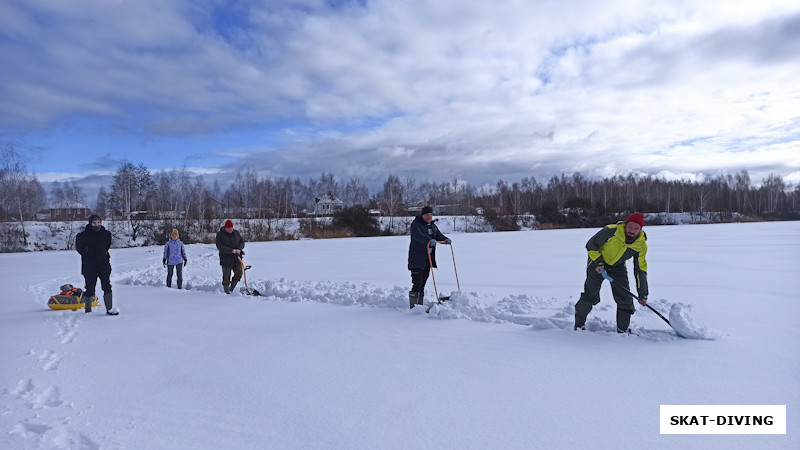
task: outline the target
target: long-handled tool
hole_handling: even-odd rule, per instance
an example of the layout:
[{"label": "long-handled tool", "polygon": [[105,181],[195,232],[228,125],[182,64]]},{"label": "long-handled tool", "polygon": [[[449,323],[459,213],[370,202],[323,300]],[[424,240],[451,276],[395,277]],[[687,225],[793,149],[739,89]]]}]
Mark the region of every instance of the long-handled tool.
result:
[{"label": "long-handled tool", "polygon": [[[436,280],[432,262],[431,253],[430,243],[428,243],[427,246],[429,265],[431,269],[431,274],[433,281],[434,285],[434,289],[438,304],[441,304],[442,302],[450,299],[450,296],[438,296],[438,289],[436,284]],[[453,248],[452,243],[450,245],[453,264],[457,285],[458,291],[460,291],[460,285],[458,277]],[[438,244],[445,244],[447,241],[437,241]],[[429,312],[433,304],[431,304],[425,312]]]},{"label": "long-handled tool", "polygon": [[[646,307],[655,313],[671,327],[676,333],[680,337],[684,337],[676,328],[671,325],[669,320],[658,311],[653,308],[648,304],[645,304]],[[637,295],[632,293],[626,286],[620,285],[619,287],[624,291],[629,294],[635,299],[640,300],[640,299]],[[614,280],[604,269],[601,274],[604,278],[610,282],[613,282]]]},{"label": "long-handled tool", "polygon": [[239,291],[247,295],[257,296],[261,296],[260,292],[255,289],[250,289],[248,285],[246,275],[246,271],[252,267],[250,266],[245,266],[243,261],[241,257],[237,257],[239,261],[242,266],[243,271],[243,275],[245,286]]}]

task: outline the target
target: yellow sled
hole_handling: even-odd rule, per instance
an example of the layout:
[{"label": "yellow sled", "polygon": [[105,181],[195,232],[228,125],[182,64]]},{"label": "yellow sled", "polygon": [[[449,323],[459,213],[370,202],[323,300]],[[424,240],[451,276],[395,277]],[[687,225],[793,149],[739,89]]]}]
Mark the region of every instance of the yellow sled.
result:
[{"label": "yellow sled", "polygon": [[[52,310],[74,310],[83,309],[85,306],[82,296],[66,295],[54,295],[49,298],[48,305]],[[98,296],[93,296],[92,307],[98,306]]]}]

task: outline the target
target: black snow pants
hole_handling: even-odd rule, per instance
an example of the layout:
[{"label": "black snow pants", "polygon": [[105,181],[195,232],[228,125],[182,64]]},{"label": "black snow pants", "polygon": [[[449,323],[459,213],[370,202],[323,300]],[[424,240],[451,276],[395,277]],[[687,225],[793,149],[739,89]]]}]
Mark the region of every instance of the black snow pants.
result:
[{"label": "black snow pants", "polygon": [[429,277],[431,268],[427,262],[423,269],[416,269],[411,271],[412,286],[411,291],[414,292],[424,292],[424,288],[427,281]]},{"label": "black snow pants", "polygon": [[88,270],[83,273],[85,281],[84,297],[90,298],[95,296],[96,285],[99,277],[104,295],[111,294],[112,290],[110,282],[110,269],[108,270]]}]

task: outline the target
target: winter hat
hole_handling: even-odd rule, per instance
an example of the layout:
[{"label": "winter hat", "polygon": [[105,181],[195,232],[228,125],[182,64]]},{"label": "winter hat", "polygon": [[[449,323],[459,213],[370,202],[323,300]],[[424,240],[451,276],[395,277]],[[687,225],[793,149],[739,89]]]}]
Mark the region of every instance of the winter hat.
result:
[{"label": "winter hat", "polygon": [[102,219],[99,215],[95,214],[92,214],[89,218],[89,225],[90,225],[95,221],[102,221]]},{"label": "winter hat", "polygon": [[628,217],[626,221],[626,224],[630,222],[637,223],[640,227],[644,227],[644,217],[641,213],[635,212]]},{"label": "winter hat", "polygon": [[179,237],[179,233],[177,229],[173,229],[171,233],[171,236],[174,237]]},{"label": "winter hat", "polygon": [[232,221],[231,220],[227,220],[224,225],[225,228],[233,228],[234,226]]},{"label": "winter hat", "polygon": [[430,206],[424,206],[421,211],[422,216],[423,215],[428,214],[433,214],[433,208]]}]

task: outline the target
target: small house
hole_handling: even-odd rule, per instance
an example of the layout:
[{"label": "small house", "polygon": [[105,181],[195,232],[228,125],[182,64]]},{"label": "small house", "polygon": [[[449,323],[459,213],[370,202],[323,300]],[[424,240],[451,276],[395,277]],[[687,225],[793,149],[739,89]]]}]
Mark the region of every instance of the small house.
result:
[{"label": "small house", "polygon": [[335,214],[335,213],[344,209],[344,202],[328,192],[328,194],[321,197],[315,198],[315,209],[314,214],[318,216],[329,216]]},{"label": "small house", "polygon": [[49,217],[51,221],[83,221],[88,219],[91,214],[91,209],[80,203],[72,202],[63,204],[57,207],[53,207],[49,209]]}]

